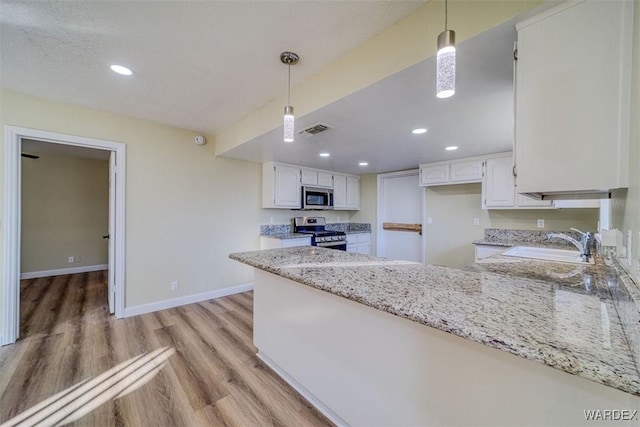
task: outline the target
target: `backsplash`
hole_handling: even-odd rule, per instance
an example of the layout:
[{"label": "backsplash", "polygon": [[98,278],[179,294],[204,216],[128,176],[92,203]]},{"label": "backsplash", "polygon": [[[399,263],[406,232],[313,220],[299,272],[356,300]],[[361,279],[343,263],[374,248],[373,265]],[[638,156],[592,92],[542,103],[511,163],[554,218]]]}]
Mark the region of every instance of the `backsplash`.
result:
[{"label": "backsplash", "polygon": [[271,224],[267,225],[260,225],[260,235],[269,235],[286,234],[292,232],[292,226],[289,224]]},{"label": "backsplash", "polygon": [[570,243],[560,239],[554,239],[550,240],[547,236],[551,233],[561,233],[569,236],[579,241],[581,238],[578,232],[570,231],[531,230],[502,229],[488,228],[485,231],[485,236],[484,240],[488,241],[505,242],[514,242],[518,243],[525,242],[541,244],[549,243],[553,242],[555,244],[565,244],[567,246],[574,247]]},{"label": "backsplash", "polygon": [[359,232],[371,232],[371,224],[367,223],[333,223],[325,225],[326,230],[344,232],[348,233]]},{"label": "backsplash", "polygon": [[[337,231],[349,233],[360,232],[371,232],[371,224],[367,223],[350,223],[339,222],[326,224],[325,229],[332,231]],[[260,235],[275,235],[293,233],[293,228],[291,224],[269,224],[260,226]]]}]

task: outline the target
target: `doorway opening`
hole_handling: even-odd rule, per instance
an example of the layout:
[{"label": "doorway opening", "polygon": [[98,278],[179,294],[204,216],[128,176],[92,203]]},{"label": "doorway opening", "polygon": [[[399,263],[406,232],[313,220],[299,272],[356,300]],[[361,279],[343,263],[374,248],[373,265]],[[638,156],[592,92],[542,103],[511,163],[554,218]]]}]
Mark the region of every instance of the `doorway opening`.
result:
[{"label": "doorway opening", "polygon": [[108,152],[109,162],[109,214],[108,295],[110,312],[115,314],[118,319],[124,316],[124,237],[125,199],[124,195],[125,171],[125,145],[121,143],[10,126],[5,126],[5,183],[4,204],[5,208],[4,223],[4,272],[2,308],[4,313],[0,333],[0,345],[10,344],[16,341],[19,335],[20,301],[20,263],[22,190],[21,173],[22,144],[26,141],[33,140],[49,144],[59,151],[89,149],[96,149]]},{"label": "doorway opening", "polygon": [[377,256],[400,260],[405,260],[425,263],[425,241],[422,231],[425,201],[424,190],[419,184],[419,170],[408,170],[404,171],[379,174],[377,178]]}]

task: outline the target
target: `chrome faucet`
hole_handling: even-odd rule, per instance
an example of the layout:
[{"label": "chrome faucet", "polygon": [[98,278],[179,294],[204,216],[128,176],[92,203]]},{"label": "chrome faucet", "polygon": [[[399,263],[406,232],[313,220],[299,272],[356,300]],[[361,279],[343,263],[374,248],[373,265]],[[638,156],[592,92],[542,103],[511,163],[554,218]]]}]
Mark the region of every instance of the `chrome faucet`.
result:
[{"label": "chrome faucet", "polygon": [[575,228],[571,228],[569,229],[576,232],[581,235],[582,245],[582,250],[581,254],[583,261],[588,262],[591,255],[591,250],[592,240],[593,236],[591,232],[583,232]]},{"label": "chrome faucet", "polygon": [[588,262],[591,255],[590,249],[592,237],[592,233],[586,231],[586,233],[572,227],[571,230],[576,232],[581,235],[581,242],[580,242],[568,235],[560,233],[551,233],[547,235],[547,239],[557,238],[565,240],[571,243],[579,250],[581,257],[584,262]]}]

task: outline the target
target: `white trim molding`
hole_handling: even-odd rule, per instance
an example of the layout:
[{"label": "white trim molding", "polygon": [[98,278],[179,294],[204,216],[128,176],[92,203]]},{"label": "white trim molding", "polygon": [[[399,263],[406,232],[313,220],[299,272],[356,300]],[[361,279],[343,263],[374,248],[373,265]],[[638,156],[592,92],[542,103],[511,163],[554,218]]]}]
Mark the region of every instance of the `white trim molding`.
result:
[{"label": "white trim molding", "polygon": [[25,279],[29,279],[47,277],[64,275],[81,273],[99,271],[108,269],[108,264],[103,264],[101,265],[96,265],[77,267],[58,269],[38,271],[29,272],[21,273],[20,278],[21,280]]},{"label": "white trim molding", "polygon": [[153,312],[204,301],[253,290],[253,283],[249,283],[211,291],[156,302],[135,306],[125,308],[124,313],[124,317],[130,317]]},{"label": "white trim molding", "polygon": [[1,290],[4,294],[2,310],[4,314],[2,318],[2,339],[0,346],[16,342],[19,331],[19,287],[20,265],[20,229],[21,219],[20,206],[21,146],[19,130],[13,127],[5,126],[5,153],[4,224],[3,228],[4,242],[3,246],[4,272],[2,279],[3,286]]},{"label": "white trim molding", "polygon": [[116,226],[115,235],[116,255],[112,266],[115,276],[116,289],[115,314],[118,319],[124,316],[125,280],[125,201],[126,145],[122,143],[12,126],[4,126],[5,161],[4,190],[3,246],[4,254],[0,270],[3,271],[0,284],[0,292],[4,293],[0,322],[0,345],[10,344],[16,341],[19,335],[20,271],[21,195],[21,139],[33,139],[44,142],[115,151],[118,177],[116,181]]}]

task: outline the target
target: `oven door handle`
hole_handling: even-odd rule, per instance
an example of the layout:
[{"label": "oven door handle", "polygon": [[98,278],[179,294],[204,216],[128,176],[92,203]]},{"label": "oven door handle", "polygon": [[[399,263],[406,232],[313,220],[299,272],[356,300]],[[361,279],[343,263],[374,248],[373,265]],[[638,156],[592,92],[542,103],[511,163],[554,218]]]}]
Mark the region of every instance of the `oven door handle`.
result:
[{"label": "oven door handle", "polygon": [[345,245],[347,244],[346,240],[341,241],[323,242],[316,242],[316,246],[321,247],[325,247],[340,246]]}]

